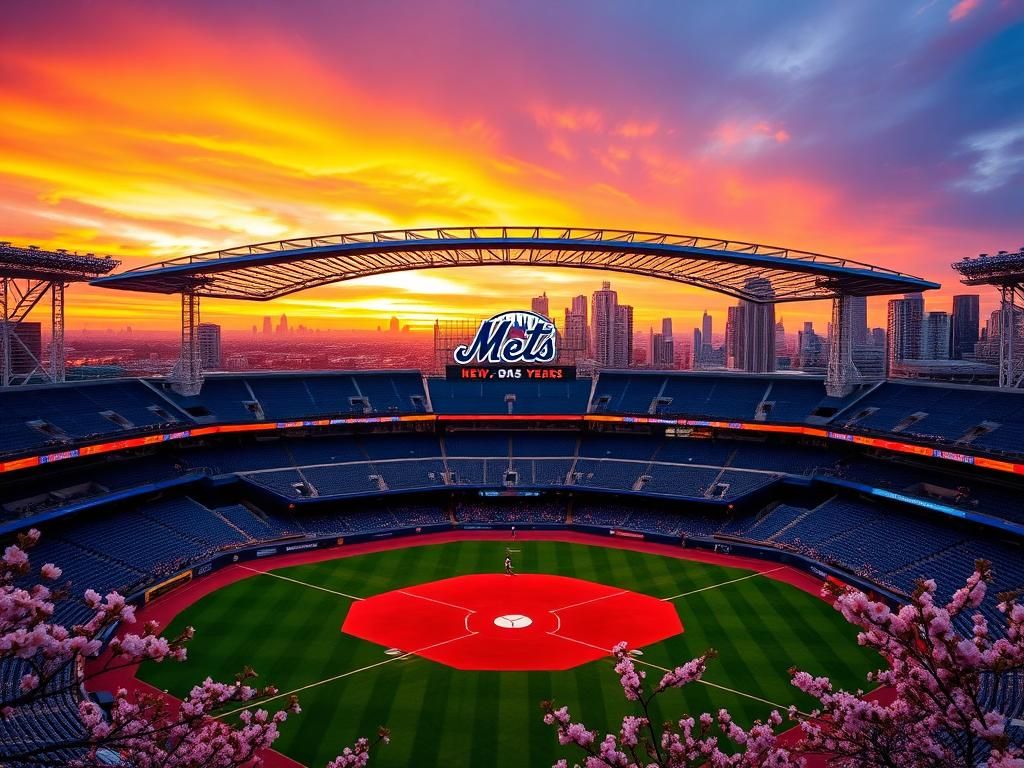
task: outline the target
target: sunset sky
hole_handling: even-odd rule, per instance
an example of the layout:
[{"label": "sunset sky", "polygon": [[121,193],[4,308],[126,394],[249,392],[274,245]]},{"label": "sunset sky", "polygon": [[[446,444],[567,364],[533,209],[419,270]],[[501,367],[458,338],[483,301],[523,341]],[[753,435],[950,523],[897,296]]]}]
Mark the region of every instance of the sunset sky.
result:
[{"label": "sunset sky", "polygon": [[[928,297],[929,309],[949,309],[951,295],[963,291],[948,265],[960,257],[1024,244],[1024,0],[909,0],[905,2],[612,2],[552,0],[413,2],[63,2],[8,0],[0,27],[0,239],[114,255],[127,267],[215,248],[288,237],[411,226],[533,224],[638,229],[728,237],[847,256],[940,281],[944,289]],[[204,319],[244,329],[268,313],[323,327],[375,327],[392,315],[423,326],[437,317],[474,317],[521,306],[543,289],[558,312],[570,296],[597,288],[601,276],[586,272],[498,268],[404,273],[331,286],[271,302],[204,302]],[[178,305],[171,298],[76,287],[69,294],[69,328],[176,328]],[[638,330],[668,314],[688,330],[706,306],[723,316],[729,298],[666,282],[609,274],[623,301],[636,305]],[[824,326],[829,307],[819,303],[778,308],[791,331],[805,318]],[[883,322],[884,300],[872,301],[872,324]]]}]

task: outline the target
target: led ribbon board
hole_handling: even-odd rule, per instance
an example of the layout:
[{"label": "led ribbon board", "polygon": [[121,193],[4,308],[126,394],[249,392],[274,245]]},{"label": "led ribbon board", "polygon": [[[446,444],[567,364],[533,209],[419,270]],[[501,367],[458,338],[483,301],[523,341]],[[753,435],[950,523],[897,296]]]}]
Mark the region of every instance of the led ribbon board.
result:
[{"label": "led ribbon board", "polygon": [[470,343],[457,346],[453,352],[454,365],[446,367],[447,378],[454,380],[514,379],[528,380],[567,380],[575,378],[575,369],[570,367],[554,367],[546,365],[555,361],[558,356],[556,328],[549,319],[531,311],[506,311],[482,321]]}]

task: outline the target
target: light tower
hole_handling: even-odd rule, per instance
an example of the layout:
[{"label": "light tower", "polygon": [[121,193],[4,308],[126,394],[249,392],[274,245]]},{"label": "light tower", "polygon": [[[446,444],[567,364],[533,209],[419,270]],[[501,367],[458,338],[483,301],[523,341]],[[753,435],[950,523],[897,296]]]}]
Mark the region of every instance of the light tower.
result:
[{"label": "light tower", "polygon": [[[121,263],[111,258],[72,254],[63,249],[48,251],[35,246],[17,247],[8,242],[0,242],[0,388],[44,380],[55,383],[65,381],[64,325],[65,287],[71,282],[85,282],[108,273]],[[26,335],[22,332],[26,318],[48,292],[51,298],[51,342],[48,361],[32,344],[26,343]]]},{"label": "light tower", "polygon": [[966,258],[950,266],[961,274],[964,285],[991,285],[997,288],[1000,294],[999,351],[999,386],[1003,388],[1020,388],[1024,383],[1024,350],[1018,338],[1017,317],[1024,312],[1024,246],[1017,252],[1000,251],[995,255],[981,254],[976,258]]}]

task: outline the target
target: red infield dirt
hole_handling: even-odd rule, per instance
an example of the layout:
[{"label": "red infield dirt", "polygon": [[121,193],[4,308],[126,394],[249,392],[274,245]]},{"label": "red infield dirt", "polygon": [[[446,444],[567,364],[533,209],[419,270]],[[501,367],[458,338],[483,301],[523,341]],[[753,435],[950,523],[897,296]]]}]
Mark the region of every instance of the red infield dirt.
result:
[{"label": "red infield dirt", "polygon": [[384,593],[353,603],[342,627],[342,632],[463,670],[514,671],[566,670],[607,656],[613,644],[624,639],[634,648],[655,643],[684,631],[674,605],[643,594],[578,579],[552,575],[523,575],[485,574],[461,576]]}]

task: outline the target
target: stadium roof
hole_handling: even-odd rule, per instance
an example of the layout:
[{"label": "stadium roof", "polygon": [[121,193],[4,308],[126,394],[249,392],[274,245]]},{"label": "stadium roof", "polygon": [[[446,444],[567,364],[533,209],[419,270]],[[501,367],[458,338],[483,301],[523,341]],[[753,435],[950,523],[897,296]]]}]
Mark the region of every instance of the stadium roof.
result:
[{"label": "stadium roof", "polygon": [[36,279],[68,282],[85,281],[109,273],[121,263],[109,257],[98,257],[92,254],[82,255],[72,254],[62,249],[51,251],[34,246],[22,247],[14,246],[9,242],[0,242],[0,277],[19,279]]},{"label": "stadium roof", "polygon": [[756,302],[778,302],[831,298],[841,295],[885,295],[939,288],[938,284],[890,270],[842,258],[772,246],[695,236],[614,230],[531,227],[476,227],[400,230],[331,235],[254,244],[178,258],[94,280],[92,284],[110,288],[168,294],[188,292],[211,297],[256,300],[267,300],[322,285],[385,273],[419,269],[503,265],[550,266],[624,272],[680,282]]}]

